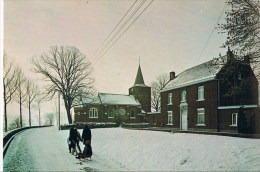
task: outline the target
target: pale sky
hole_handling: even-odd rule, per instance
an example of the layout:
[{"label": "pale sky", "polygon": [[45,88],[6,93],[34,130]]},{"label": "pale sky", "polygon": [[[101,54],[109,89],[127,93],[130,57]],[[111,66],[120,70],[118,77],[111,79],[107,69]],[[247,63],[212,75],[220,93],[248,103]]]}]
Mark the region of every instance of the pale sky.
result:
[{"label": "pale sky", "polygon": [[[42,83],[35,74],[31,72],[32,64],[31,66],[30,61],[33,56],[38,56],[49,50],[50,46],[76,46],[93,64],[94,70],[93,75],[96,80],[95,86],[99,92],[124,94],[128,94],[128,89],[133,85],[137,71],[140,58],[144,80],[147,86],[160,74],[175,71],[177,75],[184,70],[193,66],[204,62],[225,53],[227,49],[219,48],[225,42],[225,35],[216,33],[219,32],[212,29],[215,27],[221,12],[225,4],[225,0],[154,0],[148,8],[122,36],[103,57],[100,58],[93,56],[108,35],[136,0],[4,0],[4,48],[10,58],[20,65],[27,76],[31,78],[37,78],[36,82],[40,87]],[[13,103],[8,106],[9,112],[18,117],[19,108],[17,103]],[[44,112],[50,112],[54,110],[55,105],[45,105]],[[152,1],[147,0],[138,14]],[[134,7],[137,7],[142,1],[138,0]],[[26,107],[24,115],[28,114]],[[224,13],[220,20],[224,20]],[[205,51],[200,55],[205,46]]]}]

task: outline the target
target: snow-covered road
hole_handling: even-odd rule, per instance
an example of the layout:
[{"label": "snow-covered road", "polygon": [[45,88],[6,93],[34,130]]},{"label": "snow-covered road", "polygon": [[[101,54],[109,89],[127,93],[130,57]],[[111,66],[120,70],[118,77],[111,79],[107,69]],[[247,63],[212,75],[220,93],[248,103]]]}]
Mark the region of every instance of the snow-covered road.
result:
[{"label": "snow-covered road", "polygon": [[92,161],[87,161],[82,163],[69,153],[66,141],[68,135],[68,131],[58,131],[56,127],[47,127],[27,130],[17,136],[11,144],[4,160],[4,171],[92,171],[186,171],[260,171],[260,139],[251,139],[220,136],[190,134],[176,133],[176,134],[154,131],[130,130],[120,128],[92,129],[93,138],[92,143],[93,152]]}]

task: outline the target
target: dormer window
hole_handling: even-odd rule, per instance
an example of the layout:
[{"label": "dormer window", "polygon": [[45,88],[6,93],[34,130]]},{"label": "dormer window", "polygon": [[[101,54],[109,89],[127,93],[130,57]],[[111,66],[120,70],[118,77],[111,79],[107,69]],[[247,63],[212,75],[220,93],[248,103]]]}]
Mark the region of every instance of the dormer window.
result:
[{"label": "dormer window", "polygon": [[172,104],[172,93],[169,93],[168,96],[168,104]]},{"label": "dormer window", "polygon": [[186,102],[186,91],[184,89],[181,93],[181,102]]}]

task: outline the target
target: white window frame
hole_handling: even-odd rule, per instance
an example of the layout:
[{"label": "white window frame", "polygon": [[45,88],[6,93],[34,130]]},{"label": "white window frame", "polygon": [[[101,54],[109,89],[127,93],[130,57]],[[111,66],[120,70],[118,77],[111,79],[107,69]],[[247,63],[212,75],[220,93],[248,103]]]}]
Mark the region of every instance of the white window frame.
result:
[{"label": "white window frame", "polygon": [[90,108],[89,113],[89,118],[98,118],[98,112],[97,108]]},{"label": "white window frame", "polygon": [[[135,113],[135,112],[136,111],[132,110],[130,112],[130,119],[135,119],[136,118]],[[135,116],[132,116],[132,111],[133,111],[133,115]]]},{"label": "white window frame", "polygon": [[[173,125],[173,112],[172,111],[168,111],[167,114],[168,114],[167,117],[167,125]],[[168,119],[171,119],[171,123],[169,122],[170,120]]]},{"label": "white window frame", "polygon": [[204,93],[204,86],[199,86],[198,89],[198,101],[204,101],[205,100],[204,95],[205,91]]},{"label": "white window frame", "polygon": [[[114,111],[111,109],[108,110],[108,118],[114,118]],[[112,115],[111,117],[109,112],[112,111]]]},{"label": "white window frame", "polygon": [[[186,102],[187,98],[187,94],[186,90],[182,90],[181,93],[181,102]],[[185,94],[184,95],[184,93],[185,93]]]},{"label": "white window frame", "polygon": [[[196,126],[206,126],[205,123],[205,109],[204,108],[201,108],[197,109],[197,122]],[[199,120],[201,115],[203,115],[203,123],[198,123],[201,121]]]},{"label": "white window frame", "polygon": [[[231,118],[232,118],[231,121],[231,125],[229,126],[236,127],[237,127],[238,117],[238,113],[232,113]],[[235,121],[232,119],[234,119],[233,116],[235,116]]]},{"label": "white window frame", "polygon": [[172,105],[172,93],[169,93],[168,96],[168,105]]}]

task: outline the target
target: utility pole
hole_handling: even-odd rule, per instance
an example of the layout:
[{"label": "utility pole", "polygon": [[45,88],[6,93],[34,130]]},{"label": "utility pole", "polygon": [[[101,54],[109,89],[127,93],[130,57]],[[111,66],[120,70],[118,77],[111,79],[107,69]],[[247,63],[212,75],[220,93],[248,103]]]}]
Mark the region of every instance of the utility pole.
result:
[{"label": "utility pole", "polygon": [[58,110],[59,116],[58,119],[59,117],[58,124],[58,128],[60,131],[60,92],[58,92]]}]

